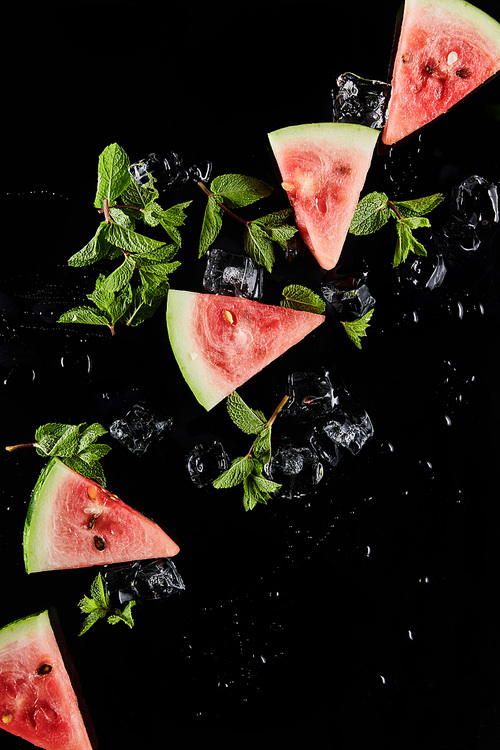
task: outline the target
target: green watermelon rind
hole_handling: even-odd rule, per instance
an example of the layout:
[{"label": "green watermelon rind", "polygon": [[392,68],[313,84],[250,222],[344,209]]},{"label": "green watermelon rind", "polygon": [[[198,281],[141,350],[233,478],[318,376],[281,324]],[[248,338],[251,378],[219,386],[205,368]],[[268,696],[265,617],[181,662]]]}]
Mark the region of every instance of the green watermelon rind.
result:
[{"label": "green watermelon rind", "polygon": [[187,334],[192,324],[192,317],[195,313],[195,296],[182,290],[171,289],[168,294],[166,315],[168,336],[175,359],[182,374],[199,403],[208,410],[217,402],[217,396],[213,386],[207,378],[205,368],[197,367],[196,360],[191,341]]},{"label": "green watermelon rind", "polygon": [[41,505],[40,500],[49,487],[48,483],[52,481],[48,478],[53,471],[52,480],[57,485],[57,469],[60,464],[55,458],[51,458],[44,467],[40,473],[32,492],[28,508],[23,531],[23,551],[25,568],[27,573],[33,572],[34,565],[30,564],[36,554],[37,539],[33,532],[35,516]]},{"label": "green watermelon rind", "polygon": [[49,627],[50,621],[48,610],[43,611],[19,618],[0,628],[0,651],[3,646],[8,644],[13,637],[17,638],[28,636],[36,630],[43,619]]},{"label": "green watermelon rind", "polygon": [[379,130],[371,127],[351,123],[324,122],[320,123],[308,123],[289,126],[272,131],[268,135],[272,148],[297,143],[305,136],[315,138],[330,138],[333,134],[338,143],[348,146],[356,145],[357,147],[373,149],[379,136]]}]

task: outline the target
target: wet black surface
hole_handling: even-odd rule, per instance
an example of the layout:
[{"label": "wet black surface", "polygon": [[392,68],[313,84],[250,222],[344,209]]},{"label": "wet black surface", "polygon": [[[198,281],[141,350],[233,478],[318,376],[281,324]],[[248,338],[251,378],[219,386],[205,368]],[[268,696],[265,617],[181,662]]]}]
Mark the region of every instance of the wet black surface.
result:
[{"label": "wet black surface", "polygon": [[[357,7],[343,7],[325,22],[324,9],[313,4],[306,15],[279,3],[270,7],[188,3],[175,19],[165,4],[124,2],[40,9],[26,19],[13,8],[7,12],[6,78],[2,95],[10,108],[3,152],[3,245],[0,290],[0,353],[1,445],[30,441],[40,423],[98,421],[107,428],[141,402],[162,422],[173,422],[140,456],[108,435],[113,450],[102,460],[109,489],[168,528],[182,548],[175,562],[186,588],[170,598],[136,605],[134,629],[99,623],[80,638],[79,599],[88,591],[96,569],[25,575],[22,556],[22,532],[29,496],[44,462],[33,451],[2,452],[1,563],[4,579],[1,624],[50,606],[56,608],[102,748],[155,746],[162,731],[166,742],[215,739],[223,747],[257,742],[295,747],[301,741],[348,749],[372,743],[423,750],[491,750],[500,738],[497,483],[499,400],[499,235],[497,226],[479,226],[477,250],[467,253],[442,229],[454,218],[450,201],[458,184],[473,173],[498,183],[498,81],[492,82],[403,146],[375,154],[365,187],[401,200],[442,191],[446,201],[430,215],[429,259],[400,274],[391,267],[395,235],[389,226],[370,237],[347,238],[340,270],[363,276],[377,305],[361,351],[348,340],[331,307],[324,325],[238,391],[248,403],[270,415],[285,392],[290,372],[327,370],[342,381],[373,423],[374,436],[357,455],[345,455],[335,468],[327,467],[315,492],[296,500],[278,498],[245,514],[240,490],[199,489],[189,478],[184,457],[194,445],[220,439],[231,458],[248,449],[248,438],[235,429],[221,404],[208,414],[198,405],[178,371],[168,343],[163,309],[137,329],[108,330],[57,324],[59,315],[92,290],[98,268],[68,268],[67,259],[90,239],[99,221],[93,205],[98,155],[108,143],[118,142],[135,162],[153,152],[178,151],[188,163],[213,162],[213,175],[236,171],[266,180],[276,188],[267,209],[285,206],[265,133],[287,125],[331,119],[333,82],[344,71],[386,81],[397,3],[363,9],[363,24]],[[205,199],[201,192],[188,184],[161,194],[165,206],[193,198],[172,287],[202,292],[204,261],[197,261],[197,240]],[[265,273],[263,301],[277,303],[285,283],[304,283],[319,291],[323,277],[307,253],[290,263],[280,256],[271,275]],[[225,223],[220,246],[238,246],[239,227]],[[23,748],[25,743],[3,732],[2,748]],[[426,288],[442,252],[446,269]],[[284,420],[276,420],[276,439],[286,433]],[[480,6],[494,14],[494,1]]]}]

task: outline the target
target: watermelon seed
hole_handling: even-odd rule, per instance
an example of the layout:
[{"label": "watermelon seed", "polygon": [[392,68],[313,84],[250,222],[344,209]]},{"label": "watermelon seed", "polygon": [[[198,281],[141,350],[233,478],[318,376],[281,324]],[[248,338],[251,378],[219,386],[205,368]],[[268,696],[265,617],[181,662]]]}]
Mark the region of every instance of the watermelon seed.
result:
[{"label": "watermelon seed", "polygon": [[223,313],[226,320],[229,324],[233,325],[234,323],[234,319],[232,313],[228,310],[224,310]]},{"label": "watermelon seed", "polygon": [[89,529],[93,529],[95,525],[95,523],[97,519],[99,514],[93,513],[92,513],[88,523],[88,527]]},{"label": "watermelon seed", "polygon": [[44,663],[35,672],[39,675],[44,675],[48,674],[52,671],[52,667],[50,664]]},{"label": "watermelon seed", "polygon": [[95,499],[97,495],[97,490],[95,486],[91,485],[90,484],[87,488],[87,493],[90,498]]},{"label": "watermelon seed", "polygon": [[106,548],[106,543],[104,539],[96,535],[95,537],[94,535],[94,544],[97,550],[102,551]]},{"label": "watermelon seed", "polygon": [[434,72],[434,70],[432,66],[428,63],[427,63],[425,67],[425,71],[430,75],[432,75]]},{"label": "watermelon seed", "polygon": [[12,713],[11,712],[7,712],[2,715],[2,721],[4,724],[8,724],[12,722],[13,718],[14,718]]},{"label": "watermelon seed", "polygon": [[456,75],[462,78],[467,78],[471,75],[471,71],[466,68],[463,68],[456,71]]}]

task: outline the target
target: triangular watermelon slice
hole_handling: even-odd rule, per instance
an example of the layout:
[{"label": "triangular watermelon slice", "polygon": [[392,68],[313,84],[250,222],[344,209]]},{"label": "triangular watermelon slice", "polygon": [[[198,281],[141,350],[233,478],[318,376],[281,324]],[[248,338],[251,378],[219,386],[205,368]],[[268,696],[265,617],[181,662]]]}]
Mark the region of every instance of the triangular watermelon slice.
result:
[{"label": "triangular watermelon slice", "polygon": [[500,70],[500,24],[484,12],[463,0],[406,0],[396,53],[393,61],[392,88],[382,140],[389,145],[401,140],[444,113]]},{"label": "triangular watermelon slice", "polygon": [[322,315],[266,304],[244,298],[169,289],[167,304],[167,323],[169,337],[173,352],[183,376],[199,402],[208,410],[302,339],[325,320]]},{"label": "triangular watermelon slice", "polygon": [[92,746],[83,720],[75,693],[52,628],[48,612],[44,611],[9,624],[0,630],[0,727],[38,747],[48,750],[92,750]]},{"label": "triangular watermelon slice", "polygon": [[336,266],[370,165],[375,145],[380,131],[363,125],[327,122],[292,126],[268,133],[269,140],[282,176],[282,184],[294,209],[296,224],[305,243],[323,269],[330,270]]},{"label": "triangular watermelon slice", "polygon": [[134,509],[94,481],[79,474],[67,466],[59,459],[53,457],[42,471],[33,491],[26,518],[23,541],[25,566],[28,573],[60,569],[76,568],[160,557],[172,557],[179,551],[179,547],[157,524]]}]

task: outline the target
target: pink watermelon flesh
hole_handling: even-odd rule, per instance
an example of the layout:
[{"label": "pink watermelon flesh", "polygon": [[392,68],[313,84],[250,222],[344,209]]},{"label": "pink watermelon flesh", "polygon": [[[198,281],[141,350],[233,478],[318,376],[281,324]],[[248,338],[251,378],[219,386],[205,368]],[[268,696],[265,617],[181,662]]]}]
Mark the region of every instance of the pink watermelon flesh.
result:
[{"label": "pink watermelon flesh", "polygon": [[179,551],[179,547],[157,524],[134,509],[97,483],[78,474],[58,459],[52,459],[41,474],[33,492],[25,525],[23,542],[25,565],[28,573],[50,570],[82,567],[161,557],[172,557]]},{"label": "pink watermelon flesh", "polygon": [[0,630],[0,727],[38,747],[48,750],[93,750],[91,745],[72,685],[46,611],[12,623]]},{"label": "pink watermelon flesh", "polygon": [[392,144],[411,134],[445,112],[500,70],[500,24],[479,9],[461,0],[406,0],[392,75],[392,89],[387,111],[387,118],[382,137],[385,144]]},{"label": "pink watermelon flesh", "polygon": [[323,269],[330,270],[336,266],[365,180],[379,132],[375,129],[360,125],[343,123],[318,123],[287,127],[267,134],[283,179],[282,184],[294,209],[296,225],[305,243]]},{"label": "pink watermelon flesh", "polygon": [[184,378],[199,401],[208,411],[238,387],[298,342],[323,322],[325,316],[262,303],[243,298],[183,291],[170,289],[168,294],[167,313],[167,326],[172,349]]}]

